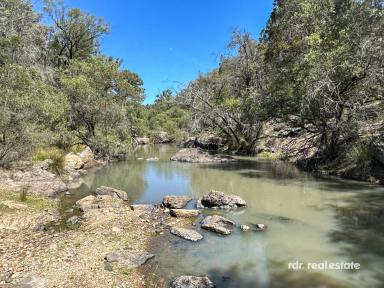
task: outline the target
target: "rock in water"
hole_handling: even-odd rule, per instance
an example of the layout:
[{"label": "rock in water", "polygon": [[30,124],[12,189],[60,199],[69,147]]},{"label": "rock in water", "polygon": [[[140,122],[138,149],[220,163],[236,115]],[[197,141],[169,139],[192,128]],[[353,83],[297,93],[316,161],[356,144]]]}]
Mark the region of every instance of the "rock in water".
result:
[{"label": "rock in water", "polygon": [[139,145],[146,145],[150,143],[150,139],[147,137],[139,137],[135,139],[136,144]]},{"label": "rock in water", "polygon": [[208,216],[203,219],[201,227],[207,230],[213,231],[224,235],[228,235],[232,233],[232,229],[235,224],[234,222],[224,217],[217,215],[211,215],[213,216]]},{"label": "rock in water", "polygon": [[202,277],[194,276],[179,276],[172,281],[170,285],[171,288],[212,288],[215,286],[213,282],[206,276]]},{"label": "rock in water", "polygon": [[187,196],[180,196],[172,195],[168,195],[164,197],[162,202],[164,206],[168,208],[179,209],[185,207],[190,200],[191,202],[191,198]]},{"label": "rock in water", "polygon": [[170,211],[170,215],[174,217],[178,217],[183,218],[181,217],[188,218],[197,217],[200,213],[200,211],[198,210],[179,209],[178,209],[171,209]]},{"label": "rock in water", "polygon": [[239,196],[233,195],[227,195],[223,192],[212,190],[209,194],[205,195],[201,198],[201,203],[204,207],[211,208],[218,208],[227,209],[232,208],[243,207],[247,205],[245,201],[241,198]]},{"label": "rock in water", "polygon": [[249,226],[245,225],[241,225],[240,228],[242,231],[247,231],[251,228]]},{"label": "rock in water", "polygon": [[127,192],[110,187],[104,186],[102,186],[96,189],[96,194],[99,195],[109,195],[115,198],[116,198],[120,199],[124,201],[128,201],[128,197]]},{"label": "rock in water", "polygon": [[227,156],[223,156],[211,155],[210,154],[203,151],[202,149],[198,148],[184,148],[179,151],[173,156],[171,158],[172,161],[188,162],[195,163],[199,163],[220,162],[228,162],[233,161],[235,160],[231,157]]},{"label": "rock in water", "polygon": [[104,258],[106,262],[111,263],[117,263],[128,267],[129,268],[134,268],[140,266],[144,264],[150,259],[154,257],[155,255],[143,251],[129,250],[125,250],[127,251],[119,252],[112,252],[108,254]]},{"label": "rock in water", "polygon": [[203,239],[203,236],[195,230],[177,227],[172,227],[170,231],[173,234],[187,240],[193,241],[195,242],[200,240]]}]

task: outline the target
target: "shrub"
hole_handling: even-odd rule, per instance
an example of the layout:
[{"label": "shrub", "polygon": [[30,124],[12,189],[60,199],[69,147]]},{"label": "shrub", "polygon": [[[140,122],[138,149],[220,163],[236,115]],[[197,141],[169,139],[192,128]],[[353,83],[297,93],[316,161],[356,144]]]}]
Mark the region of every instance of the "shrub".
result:
[{"label": "shrub", "polygon": [[47,159],[53,160],[51,164],[50,162],[50,169],[55,170],[53,171],[59,172],[63,169],[64,165],[64,151],[56,147],[49,146],[47,147],[42,147],[38,148],[32,158],[33,161],[43,161]]}]

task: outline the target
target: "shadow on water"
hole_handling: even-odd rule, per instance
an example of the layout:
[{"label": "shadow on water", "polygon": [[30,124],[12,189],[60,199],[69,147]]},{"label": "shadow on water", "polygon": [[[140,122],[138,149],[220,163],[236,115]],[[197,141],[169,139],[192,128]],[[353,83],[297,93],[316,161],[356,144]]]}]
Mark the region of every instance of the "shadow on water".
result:
[{"label": "shadow on water", "polygon": [[379,192],[369,193],[361,193],[348,200],[347,199],[348,205],[340,207],[336,206],[333,206],[336,212],[336,219],[341,229],[336,231],[332,231],[331,238],[335,241],[343,241],[352,244],[353,250],[348,252],[353,252],[357,257],[363,253],[372,253],[378,255],[384,256],[384,191]]},{"label": "shadow on water", "polygon": [[242,176],[249,178],[266,178],[276,180],[286,180],[293,179],[297,180],[299,178],[301,179],[310,177],[309,174],[303,172],[293,165],[289,163],[280,161],[269,161],[257,159],[240,159],[235,162],[212,164],[206,165],[202,165],[201,168],[213,169],[236,172]]},{"label": "shadow on water", "polygon": [[336,205],[332,206],[335,211],[335,215],[338,226],[337,229],[330,232],[330,237],[332,241],[343,244],[342,253],[353,261],[360,263],[362,269],[368,270],[374,280],[378,283],[384,283],[384,264],[383,260],[384,254],[384,190],[378,191],[361,193],[349,198],[346,206],[345,204],[340,207]]}]

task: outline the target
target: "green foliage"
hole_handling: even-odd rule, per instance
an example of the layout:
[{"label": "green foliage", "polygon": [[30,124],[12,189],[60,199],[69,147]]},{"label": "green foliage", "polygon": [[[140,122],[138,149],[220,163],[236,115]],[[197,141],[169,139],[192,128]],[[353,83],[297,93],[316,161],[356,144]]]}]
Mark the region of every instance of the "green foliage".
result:
[{"label": "green foliage", "polygon": [[131,101],[141,103],[143,90],[142,87],[142,82],[137,75],[127,70],[120,70],[120,61],[102,56],[97,57],[92,57],[85,61],[73,60],[61,75],[60,80],[61,87],[69,102],[69,115],[70,121],[67,128],[74,133],[82,142],[83,144],[88,146],[97,153],[103,156],[120,154],[128,151],[131,145],[131,131],[129,131],[129,119],[128,115]]},{"label": "green foliage", "polygon": [[39,147],[35,152],[32,157],[33,162],[34,161],[43,161],[47,159],[53,160],[51,164],[50,162],[50,169],[54,170],[55,172],[63,170],[64,166],[64,151],[56,147],[49,146],[47,147]]}]

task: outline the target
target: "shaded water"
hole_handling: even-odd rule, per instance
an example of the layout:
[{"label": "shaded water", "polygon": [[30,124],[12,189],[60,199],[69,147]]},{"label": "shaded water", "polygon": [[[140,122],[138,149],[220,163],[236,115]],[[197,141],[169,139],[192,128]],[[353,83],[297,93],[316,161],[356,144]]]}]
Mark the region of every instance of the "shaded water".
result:
[{"label": "shaded water", "polygon": [[[172,277],[180,275],[207,275],[216,283],[217,287],[382,287],[384,283],[384,191],[382,187],[367,185],[349,181],[315,178],[296,169],[291,165],[257,160],[252,158],[239,158],[239,162],[220,164],[195,164],[170,162],[169,158],[177,151],[176,147],[164,145],[141,147],[127,161],[116,163],[90,173],[84,180],[84,184],[73,192],[73,196],[65,200],[69,203],[88,194],[101,185],[110,186],[127,191],[131,202],[140,203],[160,203],[164,195],[174,194],[187,195],[197,198],[213,189],[241,196],[249,204],[246,209],[227,211],[214,211],[240,224],[265,223],[269,228],[264,232],[242,232],[238,228],[229,236],[222,236],[197,228],[205,238],[197,243],[192,243],[168,234],[158,236],[154,241],[153,249],[157,255],[150,264],[154,283],[167,283]],[[362,265],[360,270],[315,270],[307,269],[307,263],[324,261],[333,262],[358,262]],[[288,262],[304,262],[304,269],[299,270],[288,269]],[[136,158],[161,157],[159,162],[150,162]],[[204,215],[213,211],[204,210]]]}]

